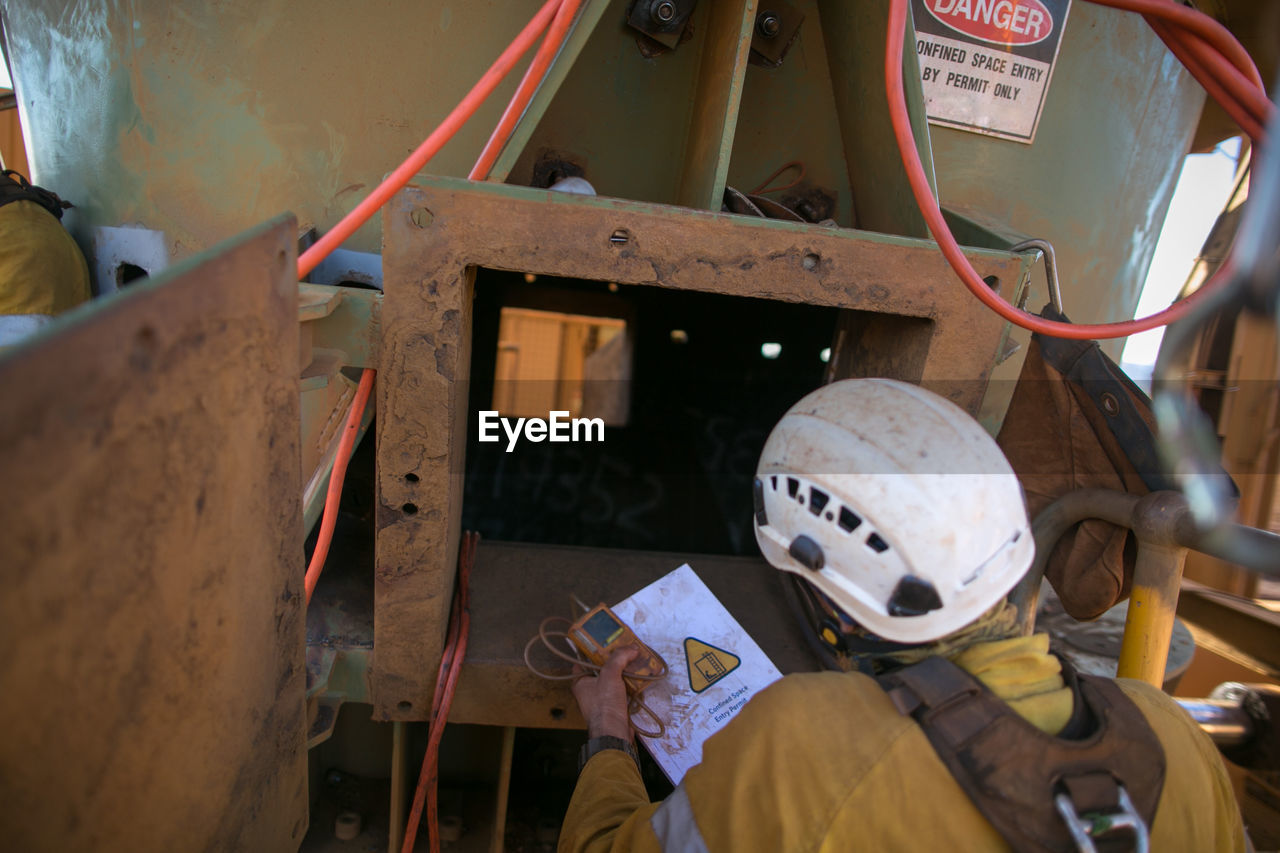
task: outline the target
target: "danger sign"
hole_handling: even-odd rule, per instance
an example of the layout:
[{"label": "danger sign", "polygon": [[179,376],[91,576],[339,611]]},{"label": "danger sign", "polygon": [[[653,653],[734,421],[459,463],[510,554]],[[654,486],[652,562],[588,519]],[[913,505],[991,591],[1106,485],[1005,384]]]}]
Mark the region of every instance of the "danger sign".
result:
[{"label": "danger sign", "polygon": [[931,123],[1028,143],[1033,141],[1061,40],[1071,0],[913,0],[913,14],[917,35],[916,52],[921,71],[927,117]]},{"label": "danger sign", "polygon": [[701,693],[738,667],[741,659],[731,653],[689,636],[683,641],[690,687],[696,693]]}]

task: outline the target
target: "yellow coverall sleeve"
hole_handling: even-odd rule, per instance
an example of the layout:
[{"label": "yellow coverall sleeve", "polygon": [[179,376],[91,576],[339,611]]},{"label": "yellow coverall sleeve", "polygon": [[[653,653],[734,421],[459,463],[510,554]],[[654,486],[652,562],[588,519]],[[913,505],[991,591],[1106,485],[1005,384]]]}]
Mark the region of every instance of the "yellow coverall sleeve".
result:
[{"label": "yellow coverall sleeve", "polygon": [[574,791],[562,828],[558,846],[559,853],[603,853],[614,850],[659,851],[660,847],[647,822],[659,804],[651,804],[636,764],[625,752],[608,748],[591,757],[583,769]]},{"label": "yellow coverall sleeve", "polygon": [[1224,851],[1242,851],[1246,849],[1244,827],[1228,774],[1216,747],[1192,719],[1168,696],[1153,686],[1128,679],[1119,679],[1117,683],[1128,697],[1134,701],[1147,719],[1164,747],[1166,766],[1164,789],[1156,812],[1151,838],[1151,850]]}]

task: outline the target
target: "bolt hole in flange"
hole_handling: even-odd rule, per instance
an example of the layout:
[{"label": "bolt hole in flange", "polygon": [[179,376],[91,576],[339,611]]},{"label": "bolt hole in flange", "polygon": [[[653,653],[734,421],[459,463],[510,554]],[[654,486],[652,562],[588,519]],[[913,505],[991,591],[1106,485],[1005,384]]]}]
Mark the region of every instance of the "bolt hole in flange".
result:
[{"label": "bolt hole in flange", "polygon": [[989,275],[983,278],[983,282],[994,292],[999,292],[1000,288],[1000,281],[998,277],[994,275]]},{"label": "bolt hole in flange", "polygon": [[564,708],[560,707],[552,707],[550,710],[550,716],[555,720],[561,720],[565,718],[566,712]]},{"label": "bolt hole in flange", "polygon": [[626,229],[617,229],[609,236],[609,242],[616,245],[627,244],[631,239],[631,233]]},{"label": "bolt hole in flange", "polygon": [[415,483],[419,482],[419,476],[415,473],[410,472],[404,475],[405,481],[411,483]]},{"label": "bolt hole in flange", "polygon": [[413,706],[412,702],[407,700],[402,700],[397,703],[397,710],[403,712],[407,712],[411,710]]},{"label": "bolt hole in flange", "polygon": [[417,513],[418,509],[417,504],[409,502],[402,505],[401,510],[407,515],[413,515]]},{"label": "bolt hole in flange", "polygon": [[820,256],[815,253],[810,252],[805,254],[802,259],[802,265],[805,270],[812,271],[816,269],[821,261]]}]

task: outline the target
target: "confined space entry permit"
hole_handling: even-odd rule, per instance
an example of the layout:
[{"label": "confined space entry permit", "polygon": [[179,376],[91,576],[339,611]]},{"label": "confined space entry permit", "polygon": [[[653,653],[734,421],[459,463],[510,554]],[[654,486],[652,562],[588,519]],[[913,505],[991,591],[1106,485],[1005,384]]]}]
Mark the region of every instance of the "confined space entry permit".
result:
[{"label": "confined space entry permit", "polygon": [[[615,614],[630,626],[637,636],[668,663],[668,676],[645,690],[641,697],[666,725],[665,736],[659,739],[638,738],[671,781],[678,785],[687,771],[701,761],[703,742],[726,725],[752,697],[782,676],[780,672],[695,573],[687,563],[613,607]],[[634,718],[643,729],[654,726],[641,711]]]},{"label": "confined space entry permit", "polygon": [[916,54],[921,73],[927,116],[931,123],[1030,144],[1034,140],[1065,26],[1070,0],[912,0],[913,19],[916,30]]}]

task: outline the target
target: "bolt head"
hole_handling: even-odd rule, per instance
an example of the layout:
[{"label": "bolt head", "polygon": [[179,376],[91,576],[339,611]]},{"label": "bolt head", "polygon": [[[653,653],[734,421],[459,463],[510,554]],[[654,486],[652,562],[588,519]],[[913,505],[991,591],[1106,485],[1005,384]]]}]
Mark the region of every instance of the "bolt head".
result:
[{"label": "bolt head", "polygon": [[414,209],[411,213],[410,218],[414,225],[420,228],[424,228],[430,225],[434,218],[433,214],[427,209],[423,207],[419,207]]},{"label": "bolt head", "polygon": [[659,0],[651,5],[651,15],[658,21],[663,24],[670,23],[676,16],[676,4],[670,0]]},{"label": "bolt head", "polygon": [[781,29],[781,23],[780,19],[776,14],[769,12],[763,12],[758,16],[757,23],[757,29],[762,36],[766,38],[772,38],[777,36]]}]

